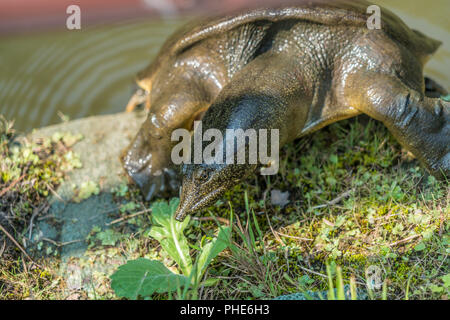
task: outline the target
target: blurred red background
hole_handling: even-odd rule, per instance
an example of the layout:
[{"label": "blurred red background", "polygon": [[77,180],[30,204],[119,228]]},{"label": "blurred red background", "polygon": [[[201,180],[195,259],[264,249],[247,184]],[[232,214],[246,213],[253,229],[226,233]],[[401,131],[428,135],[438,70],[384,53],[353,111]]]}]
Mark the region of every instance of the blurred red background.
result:
[{"label": "blurred red background", "polygon": [[180,14],[195,14],[223,12],[275,2],[289,2],[284,0],[187,0],[0,0],[0,33],[5,33],[31,31],[53,28],[65,28],[68,15],[65,10],[71,5],[78,5],[81,10],[81,20],[82,26],[88,26],[96,24],[146,16],[172,16]]}]

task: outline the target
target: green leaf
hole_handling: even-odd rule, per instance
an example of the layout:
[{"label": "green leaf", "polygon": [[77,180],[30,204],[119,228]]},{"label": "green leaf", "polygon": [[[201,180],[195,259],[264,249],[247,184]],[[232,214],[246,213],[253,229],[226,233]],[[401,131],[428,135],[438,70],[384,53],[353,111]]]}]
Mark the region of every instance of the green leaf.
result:
[{"label": "green leaf", "polygon": [[100,240],[102,245],[111,245],[111,246],[115,245],[116,242],[122,238],[122,234],[115,231],[111,229],[107,229],[106,231],[99,232],[96,236],[97,239]]},{"label": "green leaf", "polygon": [[229,246],[231,233],[231,226],[227,227],[222,227],[219,232],[218,236],[208,243],[203,247],[200,255],[197,261],[197,271],[198,269],[197,277],[197,281],[200,281],[207,267],[215,257]]},{"label": "green leaf", "polygon": [[213,286],[217,284],[220,280],[219,278],[208,278],[208,279],[202,282],[201,285],[205,287]]},{"label": "green leaf", "polygon": [[450,288],[450,274],[447,274],[441,277],[443,282],[444,282],[444,287],[446,288]]},{"label": "green leaf", "polygon": [[333,154],[333,155],[330,156],[330,162],[334,164],[337,164],[339,159],[338,158],[337,156]]},{"label": "green leaf", "polygon": [[343,284],[342,272],[340,267],[337,267],[336,272],[337,277],[336,279],[337,297],[338,300],[345,300],[344,283]]},{"label": "green leaf", "polygon": [[422,242],[418,243],[414,248],[414,250],[419,251],[421,251],[425,249],[426,247],[424,243]]},{"label": "green leaf", "polygon": [[326,262],[326,267],[328,282],[329,289],[328,290],[328,300],[336,300],[334,287],[333,282],[333,277],[331,268],[329,264],[327,263]]},{"label": "green leaf", "polygon": [[149,235],[160,242],[161,246],[178,265],[184,275],[188,276],[191,272],[192,268],[192,260],[189,254],[189,246],[186,238],[183,233],[189,222],[189,216],[182,222],[175,220],[173,216],[179,202],[179,199],[173,198],[168,205],[167,202],[157,202],[152,205],[152,218],[155,224],[151,229]]},{"label": "green leaf", "polygon": [[139,297],[147,297],[151,295],[155,292],[160,293],[174,291],[178,288],[188,283],[187,278],[182,275],[175,274],[165,267],[160,261],[150,260],[143,258],[138,258],[140,259],[128,261],[125,265],[120,266],[116,272],[111,277],[112,282],[111,286],[117,296],[132,299],[136,299]]},{"label": "green leaf", "polygon": [[433,293],[440,293],[444,291],[444,288],[436,285],[435,284],[431,284],[429,287]]},{"label": "green leaf", "polygon": [[138,206],[139,205],[133,202],[130,202],[126,203],[127,204],[121,206],[120,211],[123,212],[131,212],[137,208]]}]

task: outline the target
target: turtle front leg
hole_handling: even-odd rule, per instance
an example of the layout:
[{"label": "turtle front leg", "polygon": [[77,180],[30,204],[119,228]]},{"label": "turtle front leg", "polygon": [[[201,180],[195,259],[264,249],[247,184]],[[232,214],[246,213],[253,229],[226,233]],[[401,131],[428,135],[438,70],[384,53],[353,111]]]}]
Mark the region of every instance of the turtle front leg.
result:
[{"label": "turtle front leg", "polygon": [[344,90],[347,104],[384,123],[398,141],[415,155],[435,177],[450,177],[450,103],[438,98],[429,98],[422,93],[408,87],[399,79],[393,76],[384,74],[373,74],[367,73],[348,75]]}]

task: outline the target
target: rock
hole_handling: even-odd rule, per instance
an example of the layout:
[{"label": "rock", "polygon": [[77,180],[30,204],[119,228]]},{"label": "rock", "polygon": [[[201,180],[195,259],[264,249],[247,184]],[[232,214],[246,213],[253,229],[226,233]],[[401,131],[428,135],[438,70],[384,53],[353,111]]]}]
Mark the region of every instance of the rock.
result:
[{"label": "rock", "polygon": [[284,192],[279,191],[281,190],[275,189],[273,190],[271,190],[271,204],[273,205],[277,205],[281,207],[283,207],[289,203],[289,193],[288,191]]},{"label": "rock", "polygon": [[[119,211],[113,200],[111,189],[123,183],[128,181],[119,159],[121,153],[131,141],[146,116],[141,112],[134,112],[90,117],[39,129],[32,132],[27,138],[31,140],[52,136],[55,132],[78,134],[82,134],[84,138],[73,146],[73,151],[79,155],[82,163],[82,168],[73,170],[50,198],[49,203],[51,204],[47,217],[35,224],[32,240],[42,254],[46,255],[55,254],[55,244],[59,247],[62,261],[67,262],[72,257],[82,257],[87,248],[86,238],[94,226],[106,229],[106,224],[116,218]],[[73,271],[82,268],[72,259],[69,265],[65,262],[61,266],[61,272],[69,287],[74,287]],[[98,187],[88,199],[77,199],[77,190],[90,181]],[[79,284],[90,279],[82,277],[76,281],[75,289],[81,289]],[[89,275],[89,272],[78,272],[79,275]]]}]

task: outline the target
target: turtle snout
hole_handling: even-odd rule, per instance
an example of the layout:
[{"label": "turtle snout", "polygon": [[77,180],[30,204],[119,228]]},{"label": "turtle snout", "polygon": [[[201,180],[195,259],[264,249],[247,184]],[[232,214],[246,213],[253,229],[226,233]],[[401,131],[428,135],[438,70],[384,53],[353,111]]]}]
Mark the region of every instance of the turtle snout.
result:
[{"label": "turtle snout", "polygon": [[150,201],[153,197],[157,195],[162,197],[166,197],[171,195],[175,191],[179,189],[179,182],[178,177],[176,173],[173,169],[165,168],[157,170],[152,173],[151,167],[145,167],[139,171],[129,172],[128,173],[133,180],[138,186],[143,194],[146,201]]},{"label": "turtle snout", "polygon": [[126,152],[122,159],[124,169],[131,178],[138,186],[142,192],[146,201],[150,201],[155,195],[164,196],[170,195],[173,191],[177,191],[179,187],[179,182],[177,173],[172,169],[167,167],[168,162],[163,152],[152,151],[139,145],[133,144],[131,148]]},{"label": "turtle snout", "polygon": [[193,209],[195,205],[198,201],[194,198],[197,193],[194,189],[193,181],[185,180],[181,189],[180,194],[180,201],[178,206],[174,215],[175,219],[179,221],[183,221],[186,216],[190,214],[194,211]]}]

